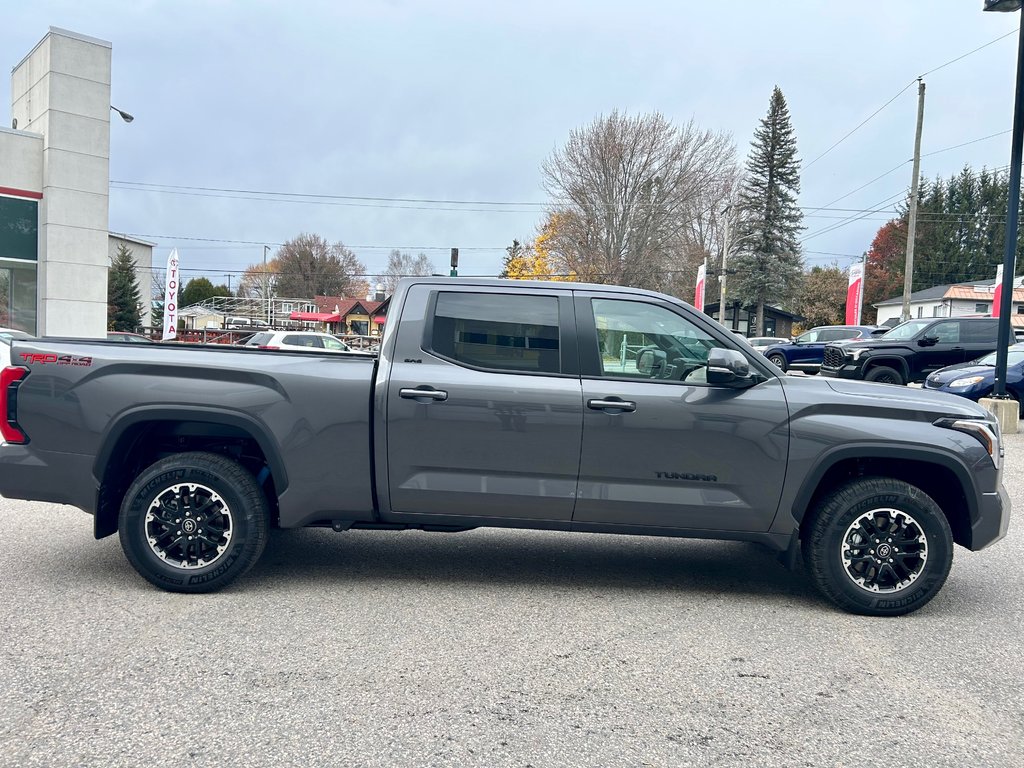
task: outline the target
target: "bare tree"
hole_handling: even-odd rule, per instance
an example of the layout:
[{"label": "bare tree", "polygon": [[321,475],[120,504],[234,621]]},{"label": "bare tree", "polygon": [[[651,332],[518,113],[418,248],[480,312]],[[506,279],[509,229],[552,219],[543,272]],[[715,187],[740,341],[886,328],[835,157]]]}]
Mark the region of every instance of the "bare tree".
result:
[{"label": "bare tree", "polygon": [[542,166],[545,190],[555,199],[558,235],[553,251],[561,271],[572,272],[584,280],[649,288],[665,288],[687,246],[687,228],[696,211],[697,200],[721,183],[722,176],[735,166],[735,148],[729,136],[698,128],[693,120],[678,128],[657,112],[633,117],[614,111],[571,133],[564,147],[554,152]]},{"label": "bare tree", "polygon": [[314,234],[303,234],[285,243],[277,252],[273,260],[277,276],[276,289],[278,296],[311,299],[318,295],[343,296],[366,296],[369,286],[365,278],[366,269],[353,252],[339,242],[330,245],[322,236]]},{"label": "bare tree", "polygon": [[406,276],[428,276],[436,272],[436,267],[425,254],[421,253],[414,257],[410,254],[402,252],[396,249],[390,252],[387,264],[383,273],[377,276],[377,282],[383,285],[386,294],[391,295],[394,291],[399,280]]},{"label": "bare tree", "polygon": [[237,297],[250,298],[264,300],[277,296],[276,286],[277,280],[277,265],[273,260],[265,264],[261,263],[249,265],[242,274],[236,293]]}]

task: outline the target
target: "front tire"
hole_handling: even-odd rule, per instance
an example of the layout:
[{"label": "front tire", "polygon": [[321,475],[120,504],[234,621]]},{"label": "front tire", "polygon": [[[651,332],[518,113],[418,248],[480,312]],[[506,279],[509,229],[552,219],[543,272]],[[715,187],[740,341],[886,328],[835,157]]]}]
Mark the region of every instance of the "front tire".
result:
[{"label": "front tire", "polygon": [[946,580],[952,564],[953,540],[947,519],[934,500],[917,487],[891,477],[858,478],[831,493],[815,509],[803,541],[804,555],[812,581],[823,595],[844,610],[862,615],[883,616],[903,615],[921,608],[937,594]]},{"label": "front tire", "polygon": [[169,591],[190,593],[211,592],[225,587],[250,569],[258,559],[266,544],[269,515],[268,502],[252,474],[236,462],[219,454],[188,451],[158,461],[143,471],[126,493],[119,516],[119,535],[126,557],[139,574],[156,586]]},{"label": "front tire", "polygon": [[868,371],[864,378],[867,381],[897,385],[903,385],[905,382],[901,373],[895,369],[887,366],[875,366]]},{"label": "front tire", "polygon": [[784,372],[787,372],[788,368],[786,359],[784,355],[778,354],[769,355],[767,359],[779,368]]}]

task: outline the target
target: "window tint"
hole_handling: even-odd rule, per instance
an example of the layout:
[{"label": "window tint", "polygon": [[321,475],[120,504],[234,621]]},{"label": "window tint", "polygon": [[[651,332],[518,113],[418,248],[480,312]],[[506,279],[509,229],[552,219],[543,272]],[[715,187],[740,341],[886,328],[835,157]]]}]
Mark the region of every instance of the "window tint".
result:
[{"label": "window tint", "polygon": [[558,320],[558,298],[551,296],[507,295],[440,292],[437,298],[431,337],[431,349],[439,355],[459,363],[482,368],[535,373],[559,373],[561,369]]},{"label": "window tint", "polygon": [[318,337],[310,335],[289,335],[284,337],[282,343],[287,345],[314,348],[321,348]]},{"label": "window tint", "polygon": [[936,337],[939,343],[956,343],[960,341],[960,323],[955,321],[936,324],[928,330],[926,335],[930,337]]},{"label": "window tint", "polygon": [[860,332],[855,329],[841,328],[835,329],[828,329],[821,331],[818,341],[825,342],[850,339],[858,337]]},{"label": "window tint", "polygon": [[602,376],[683,381],[690,383],[706,383],[706,365],[710,349],[719,345],[717,341],[697,326],[666,308],[642,302],[617,300],[593,299],[592,305],[597,332]]},{"label": "window tint", "polygon": [[250,337],[245,346],[263,346],[267,345],[273,334],[267,333],[258,333]]},{"label": "window tint", "polygon": [[962,322],[961,337],[964,342],[990,342],[994,343],[997,341],[998,327],[998,320],[981,320],[981,321]]}]

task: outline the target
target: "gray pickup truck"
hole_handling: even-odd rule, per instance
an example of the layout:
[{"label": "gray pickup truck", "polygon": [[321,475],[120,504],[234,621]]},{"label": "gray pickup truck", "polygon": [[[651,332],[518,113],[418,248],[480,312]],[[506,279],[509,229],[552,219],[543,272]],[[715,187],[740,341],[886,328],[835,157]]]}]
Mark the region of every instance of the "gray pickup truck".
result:
[{"label": "gray pickup truck", "polygon": [[254,566],[273,526],[460,531],[482,526],[742,540],[767,544],[791,567],[801,554],[821,593],[846,610],[871,615],[902,615],[922,606],[940,589],[951,567],[954,543],[975,551],[998,541],[1007,531],[1010,505],[1001,484],[1002,449],[997,424],[985,410],[962,398],[865,382],[788,377],[728,331],[676,298],[614,286],[427,278],[401,281],[393,300],[378,358],[210,346],[116,344],[54,339],[15,341],[0,383],[0,491],[4,496],[69,504],[92,514],[97,539],[118,532],[126,556],[140,574],[161,589],[205,593],[225,586]]}]

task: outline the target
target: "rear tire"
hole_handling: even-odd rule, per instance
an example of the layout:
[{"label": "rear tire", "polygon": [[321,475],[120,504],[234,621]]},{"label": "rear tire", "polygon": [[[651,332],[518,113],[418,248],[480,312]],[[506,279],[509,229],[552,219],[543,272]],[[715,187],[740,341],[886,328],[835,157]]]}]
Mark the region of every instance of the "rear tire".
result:
[{"label": "rear tire", "polygon": [[903,615],[921,608],[937,594],[946,580],[952,564],[953,540],[947,519],[935,501],[916,486],[892,478],[874,477],[854,480],[831,493],[813,511],[802,542],[805,560],[812,580],[821,593],[839,607],[853,613],[876,616]]},{"label": "rear tire", "polygon": [[250,569],[258,559],[266,545],[269,514],[267,499],[250,473],[235,461],[218,454],[202,452],[188,452],[174,455],[158,461],[143,471],[127,491],[119,515],[119,535],[126,557],[139,574],[156,586],[169,591],[190,593],[211,592],[225,587]]},{"label": "rear tire", "polygon": [[895,369],[887,366],[875,366],[868,371],[864,378],[867,381],[898,385],[903,385],[905,382],[901,373]]},{"label": "rear tire", "polygon": [[788,369],[786,358],[780,354],[771,354],[767,359],[779,368],[785,373]]}]

